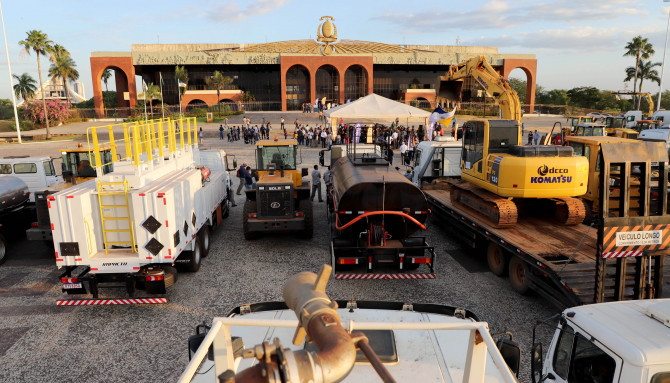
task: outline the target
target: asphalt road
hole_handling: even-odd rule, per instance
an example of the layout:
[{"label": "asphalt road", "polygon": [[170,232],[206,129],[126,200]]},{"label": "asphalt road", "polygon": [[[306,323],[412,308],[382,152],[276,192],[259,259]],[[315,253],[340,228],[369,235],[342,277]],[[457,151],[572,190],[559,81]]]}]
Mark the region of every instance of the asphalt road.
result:
[{"label": "asphalt road", "polygon": [[[321,265],[329,262],[329,240],[325,203],[315,202],[315,231],[313,239],[304,239],[297,235],[274,235],[247,242],[242,236],[241,195],[228,220],[213,232],[211,251],[198,273],[180,273],[177,283],[167,292],[168,304],[161,305],[58,307],[54,301],[66,297],[60,290],[52,250],[42,243],[31,243],[18,239],[10,249],[8,259],[0,268],[0,376],[4,382],[61,382],[175,381],[188,363],[186,341],[198,323],[207,322],[241,304],[280,299],[283,282],[299,271],[318,271]],[[379,300],[442,304],[467,308],[489,323],[492,333],[508,330],[514,333],[523,350],[521,381],[529,381],[529,355],[532,327],[536,321],[559,312],[536,295],[521,296],[512,290],[506,279],[497,277],[488,271],[482,255],[462,246],[447,228],[431,225],[425,233],[428,243],[436,248],[436,279],[399,281],[330,281],[327,292],[336,299]],[[252,146],[206,138],[204,148],[222,148],[242,161],[254,163]],[[55,156],[62,144],[29,144],[35,147],[19,151],[28,155],[32,151]],[[317,162],[319,149],[302,148],[302,166],[310,167]],[[125,290],[106,290],[104,296],[125,297]],[[7,154],[4,144],[0,150]]]}]

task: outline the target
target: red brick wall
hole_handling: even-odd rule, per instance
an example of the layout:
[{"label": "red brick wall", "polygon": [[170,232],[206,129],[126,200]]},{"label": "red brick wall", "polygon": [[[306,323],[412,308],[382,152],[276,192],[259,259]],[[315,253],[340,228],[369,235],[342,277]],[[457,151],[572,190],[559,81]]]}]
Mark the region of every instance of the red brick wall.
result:
[{"label": "red brick wall", "polygon": [[502,76],[508,78],[511,71],[517,68],[522,69],[525,73],[527,77],[527,84],[525,105],[526,104],[530,107],[522,112],[526,113],[533,113],[534,109],[536,85],[537,69],[537,59],[504,59],[503,63]]},{"label": "red brick wall", "polygon": [[[131,57],[90,57],[94,101],[97,118],[104,118],[104,108],[102,96],[102,86],[101,81],[104,70],[110,68],[115,70],[118,107],[135,107],[137,99],[135,77],[135,71]],[[124,92],[129,92],[129,101],[124,100]]]}]

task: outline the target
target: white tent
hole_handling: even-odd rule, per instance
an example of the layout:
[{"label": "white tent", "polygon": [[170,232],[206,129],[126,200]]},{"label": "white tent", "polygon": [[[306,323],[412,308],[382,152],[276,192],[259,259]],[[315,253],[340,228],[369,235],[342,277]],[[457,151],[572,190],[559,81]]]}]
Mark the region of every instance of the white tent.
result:
[{"label": "white tent", "polygon": [[352,102],[324,111],[324,115],[331,121],[331,126],[335,126],[341,118],[345,123],[355,123],[360,121],[363,123],[387,123],[389,124],[398,118],[401,124],[406,125],[410,123],[425,124],[431,114],[430,112],[395,101],[378,95],[374,93]]}]

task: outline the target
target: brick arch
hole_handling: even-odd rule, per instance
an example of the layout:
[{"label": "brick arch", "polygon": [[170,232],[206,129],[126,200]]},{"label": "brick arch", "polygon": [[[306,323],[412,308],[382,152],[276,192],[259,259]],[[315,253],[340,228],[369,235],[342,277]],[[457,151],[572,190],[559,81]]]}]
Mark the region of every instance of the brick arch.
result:
[{"label": "brick arch", "polygon": [[[344,79],[341,81],[341,85],[343,89],[342,95],[343,93],[346,99],[346,72],[350,69],[357,67],[362,69],[364,74],[366,83],[366,89],[371,77],[371,76],[366,67],[362,65],[358,64],[353,64],[346,66],[346,68],[342,71]],[[368,93],[363,96],[370,94]],[[344,101],[343,99],[342,104]]]},{"label": "brick arch", "polygon": [[527,81],[526,98],[525,102],[527,106],[526,110],[523,110],[524,113],[533,113],[534,111],[537,70],[537,59],[504,59],[503,61],[502,76],[507,79],[513,69],[522,69],[526,75]]},{"label": "brick arch", "polygon": [[[114,69],[115,74],[118,108],[134,108],[137,103],[137,97],[135,77],[135,69],[130,56],[124,57],[90,57],[93,86],[93,92],[96,114],[98,118],[103,118],[105,114],[102,93],[102,86],[101,84],[103,72],[108,68]],[[128,92],[128,101],[124,96],[124,92]]]},{"label": "brick arch", "polygon": [[280,60],[281,86],[282,102],[282,110],[286,110],[286,74],[289,68],[295,65],[301,65],[305,67],[309,73],[310,77],[310,85],[309,98],[312,103],[316,97],[316,86],[315,82],[316,70],[326,64],[334,66],[340,75],[339,84],[339,103],[344,104],[344,74],[349,66],[354,65],[359,65],[363,67],[366,72],[368,80],[366,95],[373,92],[373,56],[338,56],[337,54],[328,56],[301,56],[281,55]]},{"label": "brick arch", "polygon": [[341,66],[337,66],[330,63],[324,63],[316,68],[313,73],[314,83],[315,95],[316,93],[316,75],[319,69],[326,67],[330,67],[334,68],[335,72],[336,72],[338,77],[337,79],[338,83],[339,91],[338,103],[342,104],[344,102],[343,97],[344,91],[343,86],[344,88],[344,73],[342,70]]}]

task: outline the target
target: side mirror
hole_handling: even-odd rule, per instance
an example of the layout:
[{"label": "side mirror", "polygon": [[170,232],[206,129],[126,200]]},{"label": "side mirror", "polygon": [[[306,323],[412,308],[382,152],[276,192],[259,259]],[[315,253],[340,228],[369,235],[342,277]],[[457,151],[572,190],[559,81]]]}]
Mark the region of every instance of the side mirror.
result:
[{"label": "side mirror", "polygon": [[[188,338],[189,356],[189,361],[190,361],[206,337],[207,333],[200,333],[191,336]],[[214,361],[213,354],[213,349],[211,346],[208,352],[208,359]]]},{"label": "side mirror", "polygon": [[326,151],[322,150],[320,151],[319,152],[319,165],[324,166],[324,152]]},{"label": "side mirror", "polygon": [[301,176],[304,177],[309,175],[308,170],[307,168],[302,168],[301,171],[302,171]]},{"label": "side mirror", "polygon": [[511,340],[507,339],[499,339],[497,343],[498,348],[503,358],[510,369],[518,378],[519,369],[520,367],[521,353],[520,346],[515,342]]},{"label": "side mirror", "polygon": [[543,344],[539,343],[534,345],[532,352],[531,359],[531,375],[533,383],[540,383],[542,380],[542,345]]}]

